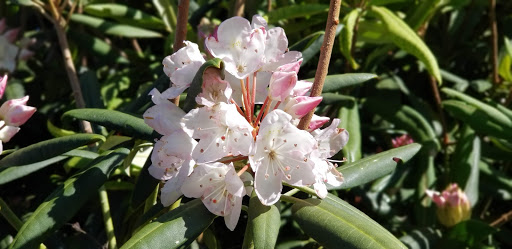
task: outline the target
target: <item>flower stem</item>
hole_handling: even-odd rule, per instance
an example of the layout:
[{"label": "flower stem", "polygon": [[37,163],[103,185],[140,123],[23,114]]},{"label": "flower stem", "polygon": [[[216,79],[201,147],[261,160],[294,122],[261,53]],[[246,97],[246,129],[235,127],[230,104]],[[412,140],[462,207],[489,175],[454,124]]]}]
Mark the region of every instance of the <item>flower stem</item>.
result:
[{"label": "flower stem", "polygon": [[245,165],[237,174],[239,176],[240,176],[249,168],[249,164]]},{"label": "flower stem", "polygon": [[255,104],[256,92],[257,76],[257,72],[255,72],[254,74],[253,72],[253,76],[252,93],[252,101],[251,101],[252,103],[251,114],[254,115]]},{"label": "flower stem", "polygon": [[257,126],[259,124],[266,107],[267,106],[269,101],[269,97],[267,96],[264,102],[256,119],[254,123],[253,122],[253,126]]},{"label": "flower stem", "polygon": [[249,106],[247,92],[244,82],[241,78],[240,80],[240,83],[243,96],[242,99],[242,106],[244,110],[245,116],[247,121],[250,122],[248,107]]},{"label": "flower stem", "polygon": [[301,199],[290,196],[285,195],[281,195],[280,200],[283,201],[291,203],[296,203],[300,201],[301,201]]},{"label": "flower stem", "polygon": [[[323,88],[325,78],[328,72],[328,68],[333,46],[336,34],[336,30],[339,23],[339,14],[340,10],[341,0],[331,0],[329,10],[324,39],[322,46],[320,50],[320,55],[316,73],[314,83],[312,87],[310,96],[315,97],[320,96]],[[301,118],[298,128],[304,130],[308,128],[309,124],[315,110],[311,110],[308,114]]]},{"label": "flower stem", "polygon": [[109,202],[107,192],[104,186],[103,186],[99,188],[99,193],[104,223],[105,227],[108,241],[108,247],[109,249],[113,249],[117,248],[117,243],[114,231],[114,229],[111,215],[110,210]]},{"label": "flower stem", "polygon": [[8,222],[14,228],[18,231],[22,227],[23,223],[14,213],[8,206],[0,196],[0,213]]},{"label": "flower stem", "polygon": [[314,190],[308,187],[305,187],[293,186],[285,182],[283,182],[283,185],[288,186],[294,188],[311,195],[314,196],[318,197],[318,196]]}]

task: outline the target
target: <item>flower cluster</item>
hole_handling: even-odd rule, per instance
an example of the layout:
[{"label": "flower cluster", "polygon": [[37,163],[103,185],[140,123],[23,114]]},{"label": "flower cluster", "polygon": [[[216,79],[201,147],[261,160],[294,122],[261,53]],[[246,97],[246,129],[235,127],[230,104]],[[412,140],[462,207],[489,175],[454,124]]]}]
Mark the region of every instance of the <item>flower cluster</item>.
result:
[{"label": "flower cluster", "polygon": [[468,220],[471,215],[471,207],[467,195],[460,189],[456,183],[452,183],[442,193],[436,192],[438,191],[427,190],[426,193],[432,200],[436,204],[437,208],[437,216],[440,223],[448,227],[452,227],[462,221]]},{"label": "flower cluster", "polygon": [[[21,129],[18,127],[25,123],[35,112],[36,108],[26,105],[29,99],[29,95],[19,99],[12,99],[5,102],[0,106],[0,153],[2,152],[3,148],[2,142],[7,142]],[[0,77],[0,98],[3,96],[7,83],[8,76],[3,76],[5,77]]]},{"label": "flower cluster", "polygon": [[330,119],[326,117],[314,116],[307,130],[297,129],[298,121],[321,102],[321,97],[306,96],[313,83],[298,80],[297,73],[302,61],[300,52],[288,50],[288,42],[283,28],[270,28],[261,16],[255,15],[251,23],[240,17],[234,17],[221,23],[213,34],[205,40],[205,46],[210,57],[220,58],[224,63],[224,72],[211,68],[206,69],[203,75],[202,91],[195,99],[200,106],[186,113],[168,100],[177,97],[189,87],[196,73],[205,61],[196,44],[186,41],[184,47],[163,60],[164,71],[171,81],[172,87],[161,93],[154,89],[150,94],[155,105],[144,113],[144,121],[163,136],[156,142],[151,158],[152,162],[149,171],[155,178],[166,181],[161,191],[161,200],[164,205],[170,205],[182,195],[193,198],[201,198],[206,207],[214,214],[224,216],[228,228],[233,230],[238,220],[243,196],[252,192],[252,186],[262,204],[271,205],[277,202],[281,195],[283,181],[291,186],[313,186],[318,196],[324,198],[327,194],[327,185],[339,186],[344,179],[330,159],[348,142],[348,131],[338,128],[340,120],[334,119],[329,127],[321,129]]},{"label": "flower cluster", "polygon": [[16,67],[16,59],[19,58],[23,60],[27,59],[33,55],[33,52],[26,48],[34,42],[34,40],[26,39],[22,39],[19,46],[15,45],[19,31],[19,28],[7,30],[5,19],[1,19],[0,22],[0,71],[13,72]]}]

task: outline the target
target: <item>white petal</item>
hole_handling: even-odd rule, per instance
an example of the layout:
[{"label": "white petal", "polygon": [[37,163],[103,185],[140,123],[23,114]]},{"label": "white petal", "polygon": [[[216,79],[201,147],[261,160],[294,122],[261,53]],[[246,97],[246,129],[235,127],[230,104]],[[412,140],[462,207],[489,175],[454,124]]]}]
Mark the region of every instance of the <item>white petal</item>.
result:
[{"label": "white petal", "polygon": [[234,230],[238,222],[240,215],[241,211],[242,199],[243,198],[234,196],[233,198],[234,200],[233,201],[230,205],[234,204],[235,205],[231,207],[231,210],[224,218],[226,226],[232,231]]},{"label": "white petal", "polygon": [[266,164],[267,160],[265,160],[255,173],[255,177],[254,188],[257,195],[262,204],[269,206],[277,202],[281,196],[282,186],[281,179],[282,181],[282,175],[277,170],[277,165],[272,165]]}]

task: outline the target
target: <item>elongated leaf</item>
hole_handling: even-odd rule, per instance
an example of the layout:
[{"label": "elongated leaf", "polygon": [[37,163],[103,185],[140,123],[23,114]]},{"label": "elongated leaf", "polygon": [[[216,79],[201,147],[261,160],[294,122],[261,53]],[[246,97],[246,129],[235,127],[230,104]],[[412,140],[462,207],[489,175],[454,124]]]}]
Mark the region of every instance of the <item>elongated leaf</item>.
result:
[{"label": "elongated leaf", "polygon": [[[348,87],[361,84],[368,81],[372,79],[376,79],[378,76],[374,74],[366,73],[345,73],[347,74],[329,75],[325,78],[324,86],[321,92],[335,92],[340,90],[346,87]],[[314,78],[309,79],[305,80],[313,82]]]},{"label": "elongated leaf", "polygon": [[346,129],[349,133],[349,139],[346,145],[342,150],[343,156],[348,160],[346,161],[350,163],[360,159],[362,154],[361,152],[362,138],[360,126],[360,122],[358,105],[355,101],[353,106],[343,106],[338,113],[338,117],[341,121],[339,127]]},{"label": "elongated leaf", "polygon": [[299,5],[292,5],[279,8],[271,11],[268,14],[269,23],[274,23],[280,20],[284,19],[288,19],[307,16],[316,14],[321,13],[327,13],[328,9],[329,9],[329,5],[321,4],[303,4]]},{"label": "elongated leaf", "polygon": [[133,193],[132,191],[131,204],[132,208],[135,208],[143,204],[150,194],[154,191],[156,187],[159,183],[159,181],[150,175],[148,169],[152,165],[151,158],[148,158],[141,171],[137,179],[135,186]]},{"label": "elongated leaf", "polygon": [[120,249],[148,249],[146,248],[157,249],[184,248],[195,240],[212,222],[215,217],[212,213],[207,210],[199,198],[185,204],[161,216],[153,222],[145,226],[134,235]]},{"label": "elongated leaf", "polygon": [[509,118],[504,114],[495,108],[490,105],[480,101],[472,97],[454,90],[447,88],[442,88],[441,91],[451,97],[453,97],[463,101],[476,108],[488,114],[491,119],[492,119],[497,123],[508,127],[512,127],[512,119]]},{"label": "elongated leaf", "polygon": [[322,104],[329,105],[333,105],[352,106],[356,103],[354,98],[350,96],[333,93],[323,93],[322,95],[323,99],[322,100]]},{"label": "elongated leaf", "polygon": [[318,31],[316,32],[311,34],[303,38],[294,44],[290,46],[289,45],[289,50],[292,51],[302,51],[305,49],[319,37],[325,33],[324,31]]},{"label": "elongated leaf", "polygon": [[505,139],[512,140],[512,129],[496,122],[489,114],[473,106],[461,101],[453,100],[446,100],[442,102],[442,104],[444,109],[448,111],[451,115],[460,120],[471,126],[471,128],[478,132],[486,134]]},{"label": "elongated leaf", "polygon": [[345,58],[347,59],[351,66],[354,70],[359,68],[359,66],[352,56],[352,50],[355,48],[352,48],[354,32],[354,28],[356,24],[357,18],[360,13],[360,9],[356,8],[349,12],[344,18],[342,22],[345,26],[345,27],[342,31],[339,36],[340,45],[340,49]]},{"label": "elongated leaf", "polygon": [[433,249],[438,248],[437,245],[438,242],[441,238],[441,232],[432,228],[423,228],[425,229],[414,230],[410,232],[406,235],[399,238],[408,248],[413,249]]},{"label": "elongated leaf", "polygon": [[85,150],[81,150],[77,149],[76,150],[72,150],[63,154],[64,156],[77,157],[88,159],[94,159],[100,155],[97,153]]},{"label": "elongated leaf", "polygon": [[[304,65],[317,54],[319,53],[324,40],[325,34],[322,34],[311,43],[307,48],[302,51],[302,56],[303,61],[302,65]],[[336,30],[335,35],[338,35],[344,27],[343,24],[339,24]]]},{"label": "elongated leaf", "polygon": [[457,145],[451,161],[451,167],[450,171],[451,181],[457,183],[465,192],[468,197],[470,203],[473,207],[477,203],[479,186],[479,166],[481,150],[480,139],[469,126],[464,126],[461,132],[461,136],[457,141]]},{"label": "elongated leaf", "polygon": [[166,26],[168,31],[171,32],[175,30],[177,21],[176,19],[176,15],[172,4],[170,0],[152,0],[153,5],[157,10],[157,11],[164,22]]},{"label": "elongated leaf", "polygon": [[14,167],[5,168],[0,171],[0,185],[4,184],[23,177],[36,171],[51,165],[62,160],[68,158],[65,156],[58,156],[38,162],[26,165],[21,165]]},{"label": "elongated leaf", "polygon": [[68,32],[70,39],[75,43],[82,49],[102,59],[102,61],[109,62],[126,63],[129,61],[121,55],[120,51],[116,50],[113,46],[98,38],[90,35],[84,32],[79,32],[73,29],[69,29]]},{"label": "elongated leaf", "polygon": [[292,206],[293,216],[305,233],[327,248],[363,248],[367,249],[380,248],[406,248],[396,237],[365,214],[341,199],[330,194],[324,200],[314,199],[299,200]]},{"label": "elongated leaf", "polygon": [[96,29],[106,34],[120,36],[124,37],[139,38],[152,38],[161,37],[161,34],[156,32],[145,29],[127,25],[114,23],[98,18],[86,15],[78,14],[74,14],[70,17],[72,22],[83,24]]},{"label": "elongated leaf", "polygon": [[274,248],[278,237],[279,229],[281,224],[281,220],[279,208],[279,203],[270,206],[262,205],[255,193],[253,193],[250,201],[248,214],[249,214],[246,230],[246,234],[244,238],[244,248]]},{"label": "elongated leaf", "polygon": [[0,169],[10,167],[28,165],[35,163],[58,156],[62,154],[82,146],[97,142],[105,139],[103,136],[94,134],[77,134],[68,136],[51,139],[34,144],[18,150],[10,154],[1,160],[0,161]]},{"label": "elongated leaf", "polygon": [[165,29],[166,27],[162,20],[156,17],[146,13],[138,9],[132,8],[125,5],[118,4],[112,3],[106,3],[102,4],[89,4],[85,6],[84,11],[89,14],[99,17],[107,17],[112,18],[122,23],[126,24],[145,28],[156,29]]},{"label": "elongated leaf", "polygon": [[333,189],[346,189],[361,185],[391,173],[397,167],[397,161],[406,162],[412,158],[421,148],[420,144],[413,143],[408,145],[396,148],[370,156],[342,166],[338,167],[338,171],[342,173],[345,181],[338,187],[330,188]]},{"label": "elongated leaf", "polygon": [[386,30],[384,31],[388,37],[392,40],[395,45],[418,58],[418,59],[424,63],[427,69],[441,85],[442,80],[436,58],[432,53],[428,47],[418,35],[401,19],[385,7],[370,6],[372,11],[383,23]]},{"label": "elongated leaf", "polygon": [[426,1],[421,1],[418,5],[413,8],[410,9],[412,9],[412,13],[408,16],[406,21],[410,27],[414,30],[418,30],[421,26],[423,24],[434,14],[440,1],[441,0],[424,0]]},{"label": "elongated leaf", "polygon": [[46,199],[34,212],[21,228],[15,238],[11,246],[12,249],[21,248],[35,248],[50,235],[75,215],[75,214],[87,200],[96,194],[98,189],[103,185],[112,171],[121,163],[123,159],[129,152],[126,148],[121,148],[117,150],[108,152],[90,163],[91,167],[67,180],[64,184],[60,186],[51,194]]},{"label": "elongated leaf", "polygon": [[79,109],[71,110],[63,114],[62,119],[73,118],[84,120],[100,125],[104,126],[107,128],[120,131],[127,135],[128,135],[151,141],[159,136],[152,128],[145,123],[143,119],[135,117],[131,115],[117,111],[112,110],[88,108]]},{"label": "elongated leaf", "polygon": [[186,113],[196,106],[196,102],[195,98],[201,91],[203,80],[203,75],[207,69],[218,69],[220,75],[224,67],[224,64],[222,60],[218,58],[213,59],[209,60],[202,65],[196,74],[188,90],[186,99],[184,105],[183,109]]}]

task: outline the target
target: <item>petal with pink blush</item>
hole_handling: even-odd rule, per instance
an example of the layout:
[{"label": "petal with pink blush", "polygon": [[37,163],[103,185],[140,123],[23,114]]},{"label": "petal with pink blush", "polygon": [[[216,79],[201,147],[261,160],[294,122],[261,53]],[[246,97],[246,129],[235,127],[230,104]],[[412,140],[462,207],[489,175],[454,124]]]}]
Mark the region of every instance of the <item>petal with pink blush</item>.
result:
[{"label": "petal with pink blush", "polygon": [[296,84],[297,80],[297,74],[294,72],[274,72],[270,80],[269,87],[269,96],[274,100],[280,101],[284,101],[292,92]]}]

